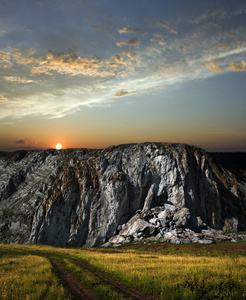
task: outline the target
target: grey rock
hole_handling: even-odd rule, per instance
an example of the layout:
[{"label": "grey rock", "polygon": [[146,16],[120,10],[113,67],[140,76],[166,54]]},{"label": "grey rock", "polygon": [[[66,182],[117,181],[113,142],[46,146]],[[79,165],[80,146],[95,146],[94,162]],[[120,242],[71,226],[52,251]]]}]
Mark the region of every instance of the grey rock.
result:
[{"label": "grey rock", "polygon": [[168,241],[173,244],[181,244],[181,240],[179,238],[175,237],[172,238]]},{"label": "grey rock", "polygon": [[191,240],[187,238],[185,239],[186,238],[181,238],[179,239],[181,244],[187,244],[191,242]]},{"label": "grey rock", "polygon": [[204,240],[198,240],[198,243],[203,244],[212,244],[212,240],[208,240],[202,239]]},{"label": "grey rock", "polygon": [[190,218],[190,213],[188,208],[183,208],[179,210],[174,214],[173,219],[174,223],[175,222],[176,227],[185,227]]},{"label": "grey rock", "polygon": [[158,225],[157,224],[158,219],[156,218],[152,218],[149,220],[149,224],[150,223],[154,225]]},{"label": "grey rock", "polygon": [[147,198],[146,196],[144,204],[141,214],[142,218],[143,217],[148,213],[151,207],[152,201],[154,194],[155,183],[151,185],[148,191]]},{"label": "grey rock", "polygon": [[169,241],[177,237],[171,232],[166,232],[164,235],[164,239],[167,241]]},{"label": "grey rock", "polygon": [[234,217],[230,219],[225,219],[224,228],[223,226],[223,231],[228,232],[234,232],[238,230],[238,219],[237,219]]},{"label": "grey rock", "polygon": [[156,240],[159,240],[163,238],[162,234],[159,232],[156,236]]},{"label": "grey rock", "polygon": [[238,237],[241,241],[242,240],[246,241],[246,235],[238,235]]},{"label": "grey rock", "polygon": [[125,242],[126,239],[124,239],[126,238],[120,235],[115,235],[117,236],[114,236],[109,239],[109,243],[114,244],[118,244],[122,243],[121,244]]},{"label": "grey rock", "polygon": [[134,222],[133,223],[131,219],[129,223],[129,227],[128,225],[122,230],[121,230],[119,234],[125,237],[130,236],[134,236],[132,235],[137,234],[138,237],[142,236],[146,237],[152,234],[155,230],[155,226],[143,220],[139,219],[138,219]]},{"label": "grey rock", "polygon": [[199,238],[195,236],[190,239],[191,243],[198,243],[199,242]]},{"label": "grey rock", "polygon": [[[86,149],[46,150],[17,152],[0,159],[0,243],[41,243],[64,247],[90,247],[102,245],[116,235],[123,237],[128,241],[134,238],[141,239],[148,236],[165,236],[169,231],[176,239],[201,239],[209,235],[211,239],[216,239],[220,236],[209,229],[232,231],[246,228],[246,186],[245,182],[215,163],[204,150],[191,146],[180,144],[146,143],[114,146],[101,150]],[[176,236],[174,229],[189,229],[194,232],[186,232],[187,236]],[[195,231],[199,231],[207,227],[212,233],[203,233],[203,237],[196,236]],[[118,237],[118,241],[110,244],[120,245],[123,240]],[[152,219],[157,219],[155,224]]]}]

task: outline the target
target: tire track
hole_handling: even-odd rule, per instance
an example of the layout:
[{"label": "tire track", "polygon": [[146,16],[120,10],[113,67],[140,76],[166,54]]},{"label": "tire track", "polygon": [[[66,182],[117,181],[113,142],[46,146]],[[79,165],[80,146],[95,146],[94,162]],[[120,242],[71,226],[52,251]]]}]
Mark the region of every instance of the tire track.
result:
[{"label": "tire track", "polygon": [[69,258],[70,261],[76,264],[81,266],[83,268],[88,270],[101,279],[105,282],[106,282],[114,286],[118,289],[120,290],[131,297],[140,300],[156,300],[156,298],[148,296],[139,291],[129,287],[127,287],[122,284],[118,281],[113,278],[106,273],[102,271],[97,270],[96,268],[91,266],[85,262],[83,261],[78,260]]},{"label": "tire track", "polygon": [[70,290],[78,299],[83,300],[95,300],[97,299],[94,294],[79,283],[72,275],[69,271],[67,271],[59,261],[49,258],[51,259],[49,259],[54,269],[55,268],[57,270],[62,279],[63,279],[67,286]]}]

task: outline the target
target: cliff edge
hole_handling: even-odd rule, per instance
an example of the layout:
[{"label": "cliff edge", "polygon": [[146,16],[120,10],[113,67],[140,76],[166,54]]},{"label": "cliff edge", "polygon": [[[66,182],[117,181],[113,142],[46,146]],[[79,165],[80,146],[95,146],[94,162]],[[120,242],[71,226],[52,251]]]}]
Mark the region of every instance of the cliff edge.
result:
[{"label": "cliff edge", "polygon": [[0,243],[41,243],[64,247],[87,247],[100,246],[106,242],[110,245],[116,245],[146,237],[156,237],[167,240],[182,235],[179,241],[200,241],[202,237],[217,233],[223,235],[222,231],[234,231],[246,229],[246,182],[218,164],[203,150],[196,147],[183,144],[152,143],[112,146],[103,150],[83,149],[20,151],[0,157]]}]

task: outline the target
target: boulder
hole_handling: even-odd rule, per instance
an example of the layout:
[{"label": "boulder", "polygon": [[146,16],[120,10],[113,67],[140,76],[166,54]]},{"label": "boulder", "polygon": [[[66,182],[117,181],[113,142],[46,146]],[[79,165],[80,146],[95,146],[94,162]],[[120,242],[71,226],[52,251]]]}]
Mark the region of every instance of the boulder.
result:
[{"label": "boulder", "polygon": [[181,209],[176,212],[175,213],[173,217],[173,220],[177,228],[178,227],[186,227],[187,224],[190,218],[190,212],[188,208],[183,208]]},{"label": "boulder", "polygon": [[155,229],[155,226],[141,219],[137,219],[136,221],[132,223],[132,221],[127,224],[124,229],[120,231],[119,235],[126,237],[134,236],[134,235],[147,237],[154,233]]}]

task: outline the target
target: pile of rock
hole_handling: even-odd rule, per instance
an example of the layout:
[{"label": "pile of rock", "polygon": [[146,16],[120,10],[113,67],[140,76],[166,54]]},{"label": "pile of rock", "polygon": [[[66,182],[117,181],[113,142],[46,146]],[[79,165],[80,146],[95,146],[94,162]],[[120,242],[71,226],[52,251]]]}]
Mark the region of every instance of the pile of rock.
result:
[{"label": "pile of rock", "polygon": [[190,212],[188,208],[178,208],[173,205],[168,204],[164,204],[164,206],[152,208],[148,211],[144,210],[138,210],[134,216],[125,224],[118,226],[118,234],[110,238],[108,242],[102,246],[110,246],[117,247],[130,242],[142,242],[146,243],[151,242],[168,242],[177,244],[192,243],[210,244],[214,242],[223,241],[228,241],[235,242],[240,239],[246,240],[246,236],[233,234],[226,234],[221,230],[216,230],[209,227],[206,224],[202,223],[199,217],[197,219],[197,227],[193,229],[187,228],[191,220]]}]

